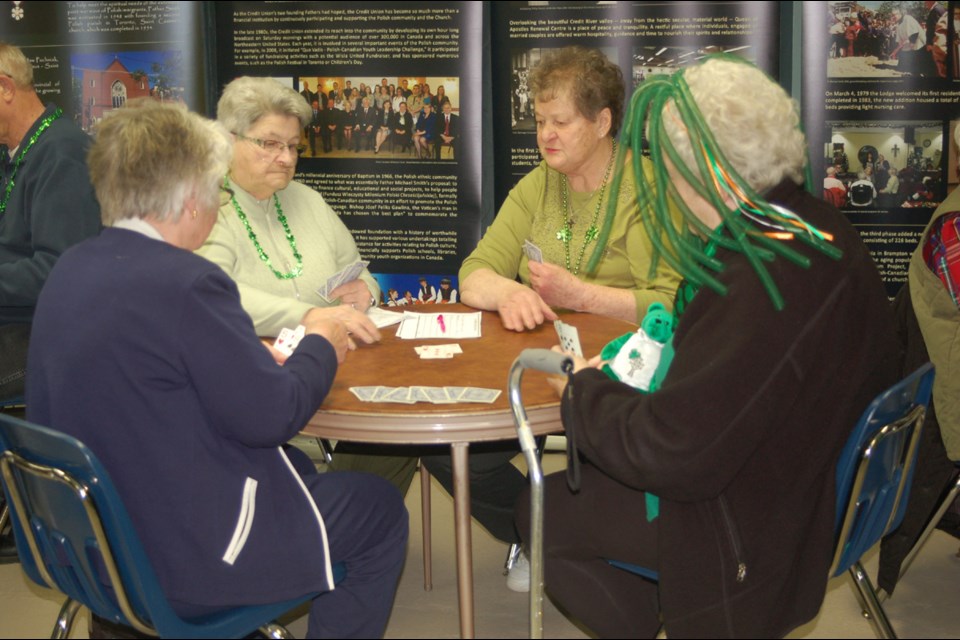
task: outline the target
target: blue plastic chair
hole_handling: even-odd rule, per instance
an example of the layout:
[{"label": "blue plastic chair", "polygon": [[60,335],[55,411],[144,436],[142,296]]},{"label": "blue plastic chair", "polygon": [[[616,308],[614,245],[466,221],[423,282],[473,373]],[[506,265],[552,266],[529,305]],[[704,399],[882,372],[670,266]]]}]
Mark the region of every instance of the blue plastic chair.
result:
[{"label": "blue plastic chair", "polygon": [[[67,596],[51,637],[66,638],[79,607],[86,606],[98,616],[153,636],[199,638],[244,637],[258,629],[269,637],[290,637],[285,628],[272,621],[317,595],[311,594],[283,602],[239,607],[188,621],[176,615],[166,599],[114,485],[95,455],[81,442],[65,434],[0,413],[0,474],[11,512],[11,518],[24,572],[37,584],[59,590]],[[343,565],[334,566],[335,581],[344,576]]]},{"label": "blue plastic chair", "polygon": [[868,612],[878,634],[885,638],[897,638],[879,600],[875,589],[860,561],[863,555],[899,526],[905,511],[925,413],[930,401],[934,377],[934,366],[928,363],[876,398],[864,413],[842,451],[837,470],[837,543],[829,577],[837,577],[847,570],[853,579],[861,605]]}]

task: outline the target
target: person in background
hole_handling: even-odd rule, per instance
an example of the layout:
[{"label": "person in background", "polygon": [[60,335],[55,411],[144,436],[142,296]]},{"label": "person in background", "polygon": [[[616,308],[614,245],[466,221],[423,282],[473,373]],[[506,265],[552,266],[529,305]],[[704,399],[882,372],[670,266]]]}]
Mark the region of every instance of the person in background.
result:
[{"label": "person in background", "polygon": [[425,277],[421,277],[419,280],[419,285],[420,285],[417,296],[417,302],[422,304],[435,302],[437,297],[436,288],[428,283]]},{"label": "person in background", "polygon": [[389,138],[392,132],[391,128],[394,123],[395,115],[393,111],[391,102],[388,100],[382,103],[383,107],[379,112],[377,116],[377,124],[375,146],[375,154],[378,154],[381,147]]},{"label": "person in background", "polygon": [[[309,108],[297,93],[270,78],[241,77],[227,84],[218,104],[218,119],[232,135],[234,153],[224,183],[234,194],[221,209],[217,224],[199,253],[219,266],[238,283],[243,307],[250,314],[258,335],[276,337],[283,328],[293,329],[318,317],[343,321],[352,339],[372,344],[380,339],[380,333],[365,313],[380,297],[380,289],[371,274],[364,268],[357,279],[341,285],[323,297],[317,291],[332,276],[361,259],[350,232],[319,193],[293,179],[298,157],[299,127],[309,116]],[[339,443],[333,465],[338,470],[368,471],[386,477],[405,493],[415,471],[416,460],[406,457],[351,454],[347,451],[372,451],[378,448]]]},{"label": "person in background", "polygon": [[[91,141],[54,103],[44,105],[35,91],[33,66],[19,48],[0,41],[0,159],[3,179],[0,183],[0,402],[23,400],[32,317],[39,294],[54,264],[68,247],[99,232],[100,226],[99,208],[88,175],[85,157]],[[11,528],[0,531],[0,563],[16,562],[18,558]],[[0,491],[0,511],[5,504]]]},{"label": "person in background", "polygon": [[[384,632],[404,559],[408,525],[402,499],[386,481],[364,473],[319,473],[282,446],[320,406],[349,347],[345,325],[334,317],[313,316],[306,320],[306,336],[280,367],[260,342],[234,283],[220,267],[193,253],[216,225],[220,203],[231,194],[220,189],[233,143],[223,128],[173,103],[138,98],[109,113],[97,127],[97,137],[88,161],[107,230],[67,251],[52,272],[38,302],[28,384],[28,419],[79,438],[96,454],[111,475],[168,601],[178,614],[191,619],[244,604],[269,603],[314,593],[307,629],[308,637],[380,637]],[[332,566],[343,564],[346,576],[335,586]],[[300,120],[292,120],[291,137],[300,135]]]},{"label": "person in background", "polygon": [[[807,144],[799,125],[799,109],[782,88],[750,64],[733,57],[713,58],[668,77],[647,80],[638,91],[654,92],[663,99],[636,124],[630,144],[639,146],[643,132],[650,136],[652,172],[675,187],[669,194],[686,219],[678,226],[665,201],[646,201],[640,212],[665,256],[675,257],[686,278],[677,293],[672,359],[658,388],[646,394],[601,372],[599,359],[576,358],[571,383],[561,378],[561,414],[567,434],[575,434],[574,461],[583,458],[575,494],[561,473],[545,478],[545,587],[561,608],[600,637],[653,637],[662,623],[669,637],[781,637],[816,616],[823,600],[835,541],[835,467],[841,450],[867,403],[896,381],[899,353],[890,309],[879,273],[855,228],[833,207],[803,189]],[[658,570],[658,583],[612,566],[608,558]],[[518,503],[520,530],[527,532],[529,499]],[[653,179],[635,175],[646,193],[656,188]],[[762,248],[770,260],[752,261],[747,254]],[[760,242],[762,232],[776,232],[776,240]],[[672,238],[690,228],[684,243]]]},{"label": "person in background", "polygon": [[[543,161],[512,189],[494,221],[459,271],[460,301],[475,308],[498,311],[505,328],[521,332],[558,318],[553,307],[585,311],[639,324],[651,303],[658,302],[670,310],[680,276],[662,259],[651,276],[653,249],[639,216],[632,177],[625,176],[605,250],[596,270],[588,273],[587,264],[596,247],[603,216],[611,199],[610,182],[617,157],[615,138],[622,122],[625,87],[621,69],[597,50],[569,46],[545,58],[527,76],[534,94],[538,144]],[[516,442],[486,444],[470,447],[471,510],[478,522],[499,539],[510,544],[519,542],[512,515],[518,496],[528,483],[524,475],[509,461],[520,451]],[[422,462],[449,492],[453,488],[449,455],[422,456]],[[529,590],[529,566],[522,555],[509,571],[507,587],[518,592]],[[531,261],[523,248],[525,239],[541,249],[543,262]]]},{"label": "person in background", "polygon": [[433,112],[432,105],[428,97],[423,100],[423,109],[417,119],[415,128],[413,132],[413,140],[418,159],[432,159],[434,156],[434,141],[437,136],[437,126],[438,120],[437,115]]},{"label": "person in background", "polygon": [[452,288],[451,278],[443,277],[440,282],[440,288],[437,294],[436,303],[454,304],[458,302],[458,294],[457,290]]}]

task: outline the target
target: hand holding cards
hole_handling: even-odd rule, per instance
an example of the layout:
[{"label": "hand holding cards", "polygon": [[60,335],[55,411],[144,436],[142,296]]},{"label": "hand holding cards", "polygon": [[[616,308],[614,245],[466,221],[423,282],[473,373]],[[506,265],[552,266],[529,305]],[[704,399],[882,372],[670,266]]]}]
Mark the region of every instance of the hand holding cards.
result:
[{"label": "hand holding cards", "polygon": [[324,285],[317,289],[318,295],[326,301],[331,302],[329,296],[335,289],[343,284],[356,280],[367,266],[370,265],[368,261],[359,260],[351,264],[329,277]]},{"label": "hand holding cards", "polygon": [[293,352],[299,344],[305,334],[305,329],[304,325],[298,325],[297,329],[282,328],[273,346],[276,349],[288,357],[292,355]]}]

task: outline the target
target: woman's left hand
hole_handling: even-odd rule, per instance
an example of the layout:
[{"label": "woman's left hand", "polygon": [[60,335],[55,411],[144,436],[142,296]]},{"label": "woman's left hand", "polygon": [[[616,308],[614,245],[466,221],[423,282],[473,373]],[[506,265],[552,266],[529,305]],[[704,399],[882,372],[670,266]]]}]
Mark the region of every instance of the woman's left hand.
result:
[{"label": "woman's left hand", "polygon": [[351,306],[358,311],[365,312],[370,306],[372,295],[367,284],[363,280],[357,279],[341,285],[336,288],[330,293],[330,297],[334,299],[340,299],[341,304]]},{"label": "woman's left hand", "polygon": [[575,276],[560,266],[548,263],[541,263],[530,261],[528,265],[530,273],[531,286],[549,306],[573,309],[578,309],[579,292],[583,283]]}]

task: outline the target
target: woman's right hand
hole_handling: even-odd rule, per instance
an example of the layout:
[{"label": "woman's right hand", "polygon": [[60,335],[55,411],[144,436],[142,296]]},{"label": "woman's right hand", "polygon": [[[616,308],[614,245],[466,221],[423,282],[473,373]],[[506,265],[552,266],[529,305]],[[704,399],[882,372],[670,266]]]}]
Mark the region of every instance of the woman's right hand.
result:
[{"label": "woman's right hand", "polygon": [[345,359],[348,349],[352,348],[350,339],[347,333],[347,329],[343,322],[329,317],[317,317],[309,318],[309,312],[304,319],[305,335],[314,334],[322,336],[334,347],[338,363],[343,363]]},{"label": "woman's right hand", "polygon": [[546,321],[555,321],[558,317],[540,295],[531,289],[518,283],[514,283],[517,287],[511,287],[509,291],[504,293],[499,300],[497,307],[503,325],[507,330],[522,331],[535,328]]},{"label": "woman's right hand", "polygon": [[[323,308],[315,307],[306,313],[301,323],[308,327],[308,322],[323,320],[336,320],[343,324],[349,334],[367,344],[378,342],[381,338],[380,332],[374,324],[365,314],[347,305]],[[348,335],[348,345],[351,350],[355,349],[356,345]]]}]

